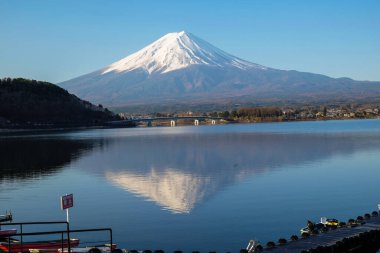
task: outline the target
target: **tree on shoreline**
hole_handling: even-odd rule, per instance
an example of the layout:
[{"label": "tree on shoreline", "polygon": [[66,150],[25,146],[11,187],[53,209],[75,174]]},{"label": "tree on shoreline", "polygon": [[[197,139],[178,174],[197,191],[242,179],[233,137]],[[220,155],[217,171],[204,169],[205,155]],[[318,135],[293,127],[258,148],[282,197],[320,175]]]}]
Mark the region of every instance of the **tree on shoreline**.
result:
[{"label": "tree on shoreline", "polygon": [[97,124],[117,118],[118,117],[108,110],[108,109],[96,106],[87,101],[82,100],[71,94],[67,91],[51,83],[39,81],[20,78],[5,78],[0,80],[0,118],[3,118],[2,122],[8,126],[28,126],[35,127],[39,126],[58,125],[66,126],[75,125],[92,125]]}]

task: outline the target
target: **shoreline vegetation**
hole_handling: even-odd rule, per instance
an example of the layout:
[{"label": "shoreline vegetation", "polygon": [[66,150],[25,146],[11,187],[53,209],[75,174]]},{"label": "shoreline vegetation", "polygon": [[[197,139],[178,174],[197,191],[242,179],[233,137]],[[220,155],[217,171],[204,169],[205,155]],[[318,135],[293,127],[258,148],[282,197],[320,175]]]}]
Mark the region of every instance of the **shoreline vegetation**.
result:
[{"label": "shoreline vegetation", "polygon": [[[259,123],[282,122],[305,121],[347,120],[354,119],[376,119],[380,118],[380,105],[374,104],[358,105],[349,104],[342,106],[317,106],[287,107],[283,108],[277,107],[245,107],[238,109],[207,113],[188,112],[184,113],[168,113],[138,114],[119,113],[120,118],[125,120],[139,118],[148,118],[177,117],[194,117],[198,116],[209,117],[218,117],[222,118],[229,123]],[[191,125],[194,123],[190,120],[181,120],[182,125]],[[162,126],[162,121],[157,124]]]},{"label": "shoreline vegetation", "polygon": [[[140,124],[132,124],[128,126],[119,127],[106,125],[90,126],[77,126],[79,127],[71,126],[57,127],[53,126],[48,128],[0,128],[0,134],[24,133],[33,132],[33,133],[38,132],[45,133],[43,132],[49,133],[67,131],[83,130],[96,129],[102,129],[123,128],[144,127],[148,127],[148,126]],[[293,122],[321,121],[340,120],[361,120],[376,119],[380,119],[380,115],[379,117],[367,118],[338,118],[334,119],[330,118],[321,119],[289,120],[268,120],[270,119],[264,120],[255,121],[245,120],[237,120],[225,119],[223,124],[251,124],[270,123]],[[194,125],[194,121],[184,120],[176,124],[176,126],[190,126]],[[159,122],[150,126],[149,127],[165,127],[170,126],[170,121],[166,122]],[[201,121],[198,125],[202,125]]]},{"label": "shoreline vegetation", "polygon": [[61,128],[84,127],[102,126],[105,122],[120,119],[120,117],[101,105],[96,106],[87,101],[82,100],[65,90],[51,83],[20,78],[5,78],[0,80],[0,129],[40,129]]},{"label": "shoreline vegetation", "polygon": [[209,116],[220,115],[226,116],[225,118],[242,123],[278,122],[301,121],[335,120],[360,119],[369,119],[380,118],[379,110],[380,106],[374,105],[348,105],[346,106],[307,106],[295,108],[275,108],[271,107],[255,108],[243,108],[238,110],[228,111],[221,113],[213,113]]},{"label": "shoreline vegetation", "polygon": [[[125,120],[161,117],[192,116],[220,117],[224,119],[225,123],[257,123],[329,120],[364,119],[380,118],[380,104],[375,103],[369,104],[357,104],[353,103],[334,105],[326,105],[274,107],[242,107],[231,110],[208,112],[190,112],[138,114],[119,113],[115,114],[100,104],[96,106],[71,94],[66,90],[51,83],[20,78],[2,78],[0,82],[0,133],[39,131],[56,131],[101,128],[116,128],[107,124],[107,122],[117,120]],[[194,125],[193,120],[179,120],[178,125]],[[161,121],[149,126],[170,126],[170,123]],[[137,127],[137,122],[130,122],[126,127]]]}]

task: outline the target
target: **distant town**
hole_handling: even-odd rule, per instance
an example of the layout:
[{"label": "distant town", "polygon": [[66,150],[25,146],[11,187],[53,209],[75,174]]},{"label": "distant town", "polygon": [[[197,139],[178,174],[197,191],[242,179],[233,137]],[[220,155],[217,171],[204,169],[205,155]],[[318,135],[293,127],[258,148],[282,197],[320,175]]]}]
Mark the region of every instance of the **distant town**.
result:
[{"label": "distant town", "polygon": [[161,113],[140,114],[136,113],[118,113],[119,117],[125,120],[141,119],[145,118],[186,117],[196,116],[211,117],[218,117],[227,122],[246,123],[272,122],[291,121],[333,120],[356,119],[363,119],[380,118],[380,104],[374,104],[359,105],[355,104],[348,104],[346,105],[314,106],[284,107],[244,107],[232,110],[209,112],[193,112]]}]

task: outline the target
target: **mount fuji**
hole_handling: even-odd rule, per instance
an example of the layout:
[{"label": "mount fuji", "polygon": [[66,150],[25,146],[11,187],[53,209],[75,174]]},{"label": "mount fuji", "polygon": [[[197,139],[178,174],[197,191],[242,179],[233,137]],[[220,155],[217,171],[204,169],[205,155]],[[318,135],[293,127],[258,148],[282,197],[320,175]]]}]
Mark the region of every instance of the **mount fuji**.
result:
[{"label": "mount fuji", "polygon": [[176,33],[169,33],[146,47],[112,64],[94,72],[60,83],[59,85],[80,97],[95,103],[100,103],[112,107],[123,106],[177,104],[258,103],[299,102],[326,101],[348,101],[380,97],[380,82],[357,81],[347,78],[332,78],[322,75],[304,72],[279,70],[267,67],[238,58],[221,50],[192,34],[183,31]]}]

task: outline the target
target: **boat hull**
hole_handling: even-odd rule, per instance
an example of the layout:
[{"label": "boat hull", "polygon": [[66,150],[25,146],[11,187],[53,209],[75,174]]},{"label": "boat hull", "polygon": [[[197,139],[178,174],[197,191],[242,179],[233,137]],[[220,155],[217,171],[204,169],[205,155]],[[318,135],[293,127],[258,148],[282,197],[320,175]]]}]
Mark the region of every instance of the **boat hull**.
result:
[{"label": "boat hull", "polygon": [[4,236],[8,236],[13,235],[17,233],[17,229],[12,229],[8,230],[0,230],[0,237]]},{"label": "boat hull", "polygon": [[[21,245],[21,242],[12,242],[11,241],[10,246],[8,242],[1,242],[0,245],[0,250],[7,252],[16,252],[14,253],[23,252],[29,252],[29,249],[42,249],[56,251],[59,249],[68,247],[68,243],[67,240],[62,241],[60,240],[54,240],[50,241],[28,242],[23,242]],[[77,247],[79,244],[79,239],[71,239],[70,242],[70,247]]]}]

